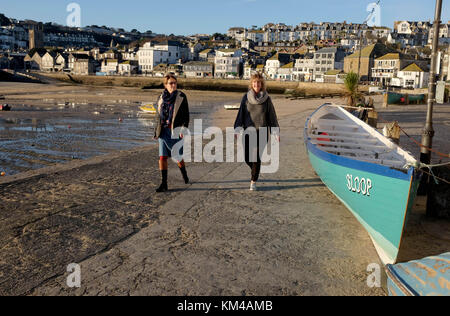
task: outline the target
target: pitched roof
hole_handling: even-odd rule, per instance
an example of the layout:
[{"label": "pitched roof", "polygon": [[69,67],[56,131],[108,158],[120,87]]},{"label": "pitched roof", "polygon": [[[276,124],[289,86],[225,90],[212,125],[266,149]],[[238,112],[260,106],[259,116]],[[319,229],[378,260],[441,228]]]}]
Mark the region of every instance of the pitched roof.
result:
[{"label": "pitched roof", "polygon": [[213,50],[211,49],[206,49],[198,53],[201,54],[207,54],[211,52]]},{"label": "pitched roof", "polygon": [[239,50],[240,49],[219,49],[220,52],[227,53],[233,53]]},{"label": "pitched roof", "polygon": [[182,65],[185,66],[213,66],[213,63],[200,61],[192,61],[188,62]]},{"label": "pitched roof", "polygon": [[315,52],[318,53],[336,53],[338,49],[335,47],[325,47],[327,48],[323,48]]},{"label": "pitched roof", "polygon": [[381,57],[376,59],[377,60],[396,60],[400,59],[400,54],[398,53],[389,53],[387,54],[386,54]]},{"label": "pitched roof", "polygon": [[286,69],[287,68],[294,68],[294,63],[292,62],[289,63],[281,67],[282,68]]},{"label": "pitched roof", "polygon": [[421,69],[416,63],[413,63],[409,65],[403,69],[402,70],[402,71],[415,72],[423,72],[425,71]]},{"label": "pitched roof", "polygon": [[332,75],[330,76],[336,75],[344,72],[341,70],[335,69],[333,69],[328,71],[324,74],[327,75]]},{"label": "pitched roof", "polygon": [[[361,50],[361,57],[370,57],[375,47],[375,44],[374,44],[366,47]],[[354,53],[347,57],[350,58],[359,58],[360,54],[360,53],[359,49],[358,51]]]}]

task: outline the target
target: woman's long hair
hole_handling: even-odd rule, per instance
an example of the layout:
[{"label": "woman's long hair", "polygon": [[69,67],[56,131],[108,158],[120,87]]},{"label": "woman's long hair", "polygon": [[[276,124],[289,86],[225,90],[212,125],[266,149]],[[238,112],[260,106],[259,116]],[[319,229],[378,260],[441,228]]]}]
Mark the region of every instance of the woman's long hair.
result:
[{"label": "woman's long hair", "polygon": [[260,72],[255,72],[251,77],[249,86],[249,90],[252,90],[253,88],[252,86],[253,82],[257,81],[261,82],[261,90],[265,92],[266,92],[266,85],[264,77]]}]

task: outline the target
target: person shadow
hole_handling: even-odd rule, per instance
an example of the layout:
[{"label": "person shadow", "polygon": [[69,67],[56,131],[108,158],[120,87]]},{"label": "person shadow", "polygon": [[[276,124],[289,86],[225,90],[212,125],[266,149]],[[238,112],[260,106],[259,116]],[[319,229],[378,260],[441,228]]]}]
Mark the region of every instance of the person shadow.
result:
[{"label": "person shadow", "polygon": [[[312,179],[262,179],[258,182],[257,187],[257,192],[281,191],[285,190],[302,189],[317,187],[326,187],[319,178],[314,178]],[[177,189],[177,188],[170,190],[173,192],[179,192],[187,190],[194,191],[226,191],[243,190],[247,190],[250,188],[247,185],[243,186],[240,184],[248,184],[251,182],[248,180],[223,180],[221,181],[195,181],[191,184],[202,185],[206,185],[211,184],[211,187],[205,188],[190,187],[185,189]],[[217,187],[217,185],[231,185],[224,187]],[[235,183],[238,186],[230,186]]]}]

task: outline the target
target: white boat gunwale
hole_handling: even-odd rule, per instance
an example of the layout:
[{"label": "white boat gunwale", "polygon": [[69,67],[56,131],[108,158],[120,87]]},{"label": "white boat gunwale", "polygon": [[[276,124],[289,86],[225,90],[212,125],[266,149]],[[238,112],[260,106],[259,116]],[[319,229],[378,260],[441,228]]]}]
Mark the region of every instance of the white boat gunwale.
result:
[{"label": "white boat gunwale", "polygon": [[[335,104],[325,103],[313,112],[307,120],[305,124],[304,132],[304,136],[307,145],[307,149],[324,160],[355,169],[372,172],[378,174],[406,180],[416,179],[419,175],[413,166],[418,162],[408,153],[392,142],[384,136],[376,131],[372,132],[373,128],[361,121],[350,113]],[[375,159],[376,162],[368,161],[364,161],[364,157],[353,157],[342,155],[338,155],[327,152],[325,147],[314,144],[310,139],[311,121],[314,115],[326,107],[331,107],[339,111],[338,113],[342,114],[356,124],[358,128],[379,141],[383,144],[385,144],[387,149],[394,150],[397,156],[404,159],[391,159],[385,158]],[[399,170],[398,166],[394,167],[392,165],[393,161],[397,161],[399,165],[402,165],[406,167]],[[322,138],[329,137],[329,135],[315,135]],[[384,160],[389,160],[389,164],[382,164]]]}]

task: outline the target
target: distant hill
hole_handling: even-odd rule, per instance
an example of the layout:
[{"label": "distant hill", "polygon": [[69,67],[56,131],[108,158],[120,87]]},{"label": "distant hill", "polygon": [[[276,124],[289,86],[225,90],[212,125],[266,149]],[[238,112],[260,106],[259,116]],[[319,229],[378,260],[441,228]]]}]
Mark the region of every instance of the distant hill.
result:
[{"label": "distant hill", "polygon": [[7,26],[11,25],[11,23],[10,19],[5,16],[5,15],[0,13],[0,26]]}]

